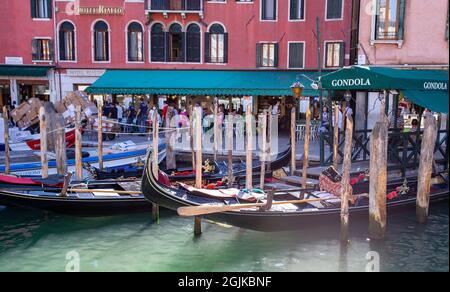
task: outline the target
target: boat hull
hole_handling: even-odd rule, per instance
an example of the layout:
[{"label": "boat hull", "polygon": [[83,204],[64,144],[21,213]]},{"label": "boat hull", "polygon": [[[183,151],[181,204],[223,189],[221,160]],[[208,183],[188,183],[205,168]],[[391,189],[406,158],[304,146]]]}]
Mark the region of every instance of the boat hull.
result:
[{"label": "boat hull", "polygon": [[132,213],[147,212],[151,209],[151,204],[142,196],[123,198],[105,198],[83,199],[72,197],[63,198],[61,197],[42,197],[5,191],[0,191],[0,205],[12,207],[17,207],[38,209],[55,212],[56,213],[78,216],[90,216],[94,217],[99,216],[108,216]]},{"label": "boat hull", "polygon": [[[267,232],[305,229],[322,224],[331,225],[340,223],[340,208],[317,210],[294,212],[259,212],[253,211],[227,212],[208,215],[202,217],[218,222],[238,227]],[[174,211],[181,207],[193,206],[197,206],[203,203],[208,203],[208,199],[197,199],[194,201],[190,195],[185,191],[180,189],[170,188],[163,186],[154,178],[151,172],[151,163],[148,163],[143,177],[142,186],[142,190],[145,197],[151,202]],[[388,202],[387,207],[389,215],[401,211],[410,210],[413,215],[416,205],[416,199],[413,197],[408,199]],[[359,220],[368,220],[369,216],[368,205],[357,207],[352,207],[349,209],[350,217]],[[447,188],[440,191],[434,191],[430,197],[431,204],[444,201],[448,201],[448,184]],[[366,184],[363,188],[369,187]]]}]

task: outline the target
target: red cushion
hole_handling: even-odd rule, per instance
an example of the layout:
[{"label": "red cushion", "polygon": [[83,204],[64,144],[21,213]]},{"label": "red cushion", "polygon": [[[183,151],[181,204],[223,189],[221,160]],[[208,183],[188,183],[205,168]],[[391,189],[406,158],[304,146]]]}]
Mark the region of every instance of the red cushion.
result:
[{"label": "red cushion", "polygon": [[163,185],[169,187],[171,186],[170,180],[167,174],[160,170],[159,173],[158,178],[158,182]]}]

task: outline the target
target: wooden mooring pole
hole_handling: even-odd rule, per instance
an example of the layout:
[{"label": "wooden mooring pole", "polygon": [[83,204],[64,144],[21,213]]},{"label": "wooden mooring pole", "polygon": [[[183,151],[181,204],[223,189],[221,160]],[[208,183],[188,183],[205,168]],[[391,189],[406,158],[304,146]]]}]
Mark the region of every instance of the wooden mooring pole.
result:
[{"label": "wooden mooring pole", "polygon": [[56,159],[57,169],[58,175],[66,175],[67,169],[67,161],[66,146],[65,127],[65,123],[63,118],[61,114],[57,114],[56,119],[56,141],[55,145]]},{"label": "wooden mooring pole", "polygon": [[227,139],[226,139],[228,151],[228,185],[230,189],[233,185],[234,183],[233,164],[233,157],[234,141],[233,128],[234,130],[233,124],[234,126],[233,115],[229,114],[227,118],[226,131],[226,133]]},{"label": "wooden mooring pole", "polygon": [[152,165],[152,169],[153,175],[155,179],[158,179],[159,175],[159,162],[158,164],[159,158],[159,125],[156,111],[151,118],[152,118],[153,124],[153,128],[152,155],[152,161],[153,161]]},{"label": "wooden mooring pole", "polygon": [[424,125],[425,127],[422,140],[421,149],[420,160],[418,174],[419,178],[418,182],[416,211],[417,221],[422,224],[427,222],[429,210],[431,180],[434,157],[434,153],[437,136],[437,124],[433,115],[426,115],[424,118]]},{"label": "wooden mooring pole", "polygon": [[388,131],[388,124],[384,121],[378,121],[372,131],[370,143],[370,171],[369,194],[369,237],[373,239],[380,239],[384,238],[385,234],[387,218],[386,202],[387,180],[387,153]]},{"label": "wooden mooring pole", "polygon": [[303,165],[302,174],[302,188],[306,189],[307,187],[308,176],[309,158],[309,148],[311,132],[311,112],[310,105],[308,102],[308,105],[306,115],[306,125],[304,141]]},{"label": "wooden mooring pole", "polygon": [[8,110],[6,106],[4,106],[3,109],[4,130],[4,134],[5,154],[5,174],[10,174],[11,167],[10,158],[9,139],[9,117]]},{"label": "wooden mooring pole", "polygon": [[334,109],[334,126],[333,145],[333,166],[336,171],[338,168],[339,159],[338,157],[339,137],[339,107],[336,103],[336,105]]},{"label": "wooden mooring pole", "polygon": [[189,127],[190,144],[191,150],[192,168],[192,169],[194,172],[196,168],[195,165],[196,156],[195,158],[194,139],[194,129],[195,113],[193,109],[193,105],[189,106],[189,118],[190,116]]},{"label": "wooden mooring pole", "polygon": [[271,151],[272,151],[271,145],[272,141],[273,119],[273,108],[274,107],[270,106],[268,112],[268,127],[267,146],[267,151],[268,155],[267,160],[267,169],[268,171],[272,171],[271,162],[272,155]]},{"label": "wooden mooring pole", "polygon": [[196,178],[196,182],[195,184],[196,188],[202,188],[202,167],[203,163],[202,154],[202,110],[200,107],[196,107],[195,110],[195,125],[194,129],[195,133],[195,140],[196,162],[196,166],[195,170]]},{"label": "wooden mooring pole", "polygon": [[353,119],[351,115],[348,115],[346,119],[347,121],[346,123],[347,127],[345,133],[345,138],[344,157],[342,173],[342,183],[341,190],[342,188],[341,207],[341,242],[348,242],[349,214],[349,210],[350,188],[350,174],[352,154],[353,125]]},{"label": "wooden mooring pole", "polygon": [[291,175],[293,176],[295,175],[296,167],[296,109],[292,107],[291,114],[291,161]]},{"label": "wooden mooring pole", "polygon": [[194,235],[197,236],[201,235],[202,231],[201,224],[201,218],[199,217],[195,217],[194,220]]},{"label": "wooden mooring pole", "polygon": [[[176,159],[174,150],[175,138],[176,134],[175,133],[175,128],[173,124],[173,117],[174,119],[173,110],[174,110],[172,106],[170,106],[167,114],[165,123],[166,127],[165,131],[166,154],[166,170],[176,170]],[[155,115],[157,115],[156,112]]]},{"label": "wooden mooring pole", "polygon": [[47,124],[46,122],[45,107],[42,106],[39,111],[40,129],[40,146],[41,152],[40,150],[41,156],[41,174],[43,179],[49,178],[48,177],[48,159],[47,155],[48,147]]},{"label": "wooden mooring pole", "polygon": [[260,189],[264,191],[265,181],[266,164],[267,150],[267,117],[268,113],[267,110],[264,110],[262,115],[261,122],[262,141],[261,150],[261,164],[260,185]]},{"label": "wooden mooring pole", "polygon": [[83,176],[82,155],[82,144],[81,123],[81,106],[77,106],[76,108],[75,125],[75,156],[76,168],[75,175],[76,173],[76,178],[79,182],[83,180]]},{"label": "wooden mooring pole", "polygon": [[99,105],[98,110],[98,159],[99,169],[102,170],[103,170],[103,106],[101,105]]},{"label": "wooden mooring pole", "polygon": [[214,110],[213,108],[214,114],[213,112],[214,118],[214,130],[213,128],[214,136],[214,150],[213,148],[214,154],[214,161],[217,161],[218,159],[219,139],[219,135],[221,135],[221,133],[219,133],[219,128],[218,109],[218,102],[216,99],[214,102]]},{"label": "wooden mooring pole", "polygon": [[247,107],[246,114],[246,134],[247,140],[246,161],[246,188],[249,190],[253,188],[253,135],[252,114],[252,108],[250,105]]}]

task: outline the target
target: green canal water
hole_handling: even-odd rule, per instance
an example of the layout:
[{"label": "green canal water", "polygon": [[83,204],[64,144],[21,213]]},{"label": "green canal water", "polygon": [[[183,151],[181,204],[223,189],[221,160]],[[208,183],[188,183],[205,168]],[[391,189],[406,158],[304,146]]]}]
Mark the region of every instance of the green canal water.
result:
[{"label": "green canal water", "polygon": [[193,220],[176,217],[172,212],[162,211],[160,223],[152,223],[149,214],[96,218],[79,218],[32,210],[0,207],[0,271],[65,271],[68,264],[66,256],[75,253],[79,255],[81,271],[196,271],[200,272],[223,271],[364,271],[368,262],[366,255],[372,251],[379,253],[381,271],[449,271],[449,207],[447,202],[432,207],[429,223],[425,226],[416,225],[414,211],[390,216],[387,240],[380,242],[370,242],[367,238],[367,223],[351,221],[351,240],[347,250],[341,248],[339,240],[339,226],[335,224],[325,227],[312,226],[310,230],[293,232],[263,233],[209,223],[203,223],[203,234],[199,237],[193,237]]}]

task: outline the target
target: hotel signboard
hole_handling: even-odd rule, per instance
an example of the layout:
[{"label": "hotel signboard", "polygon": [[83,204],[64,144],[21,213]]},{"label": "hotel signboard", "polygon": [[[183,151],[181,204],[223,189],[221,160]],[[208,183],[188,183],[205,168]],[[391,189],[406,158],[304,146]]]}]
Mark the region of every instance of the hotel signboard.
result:
[{"label": "hotel signboard", "polygon": [[76,14],[79,15],[122,15],[126,12],[124,7],[108,7],[101,5],[100,5],[96,7],[82,7],[80,6],[76,7]]}]

